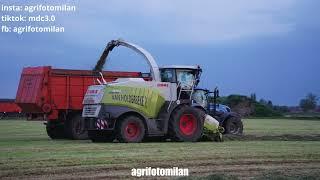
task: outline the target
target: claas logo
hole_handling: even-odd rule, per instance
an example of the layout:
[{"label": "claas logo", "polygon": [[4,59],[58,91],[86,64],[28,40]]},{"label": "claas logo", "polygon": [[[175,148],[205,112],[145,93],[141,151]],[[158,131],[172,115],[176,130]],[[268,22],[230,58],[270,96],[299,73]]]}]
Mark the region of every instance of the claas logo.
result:
[{"label": "claas logo", "polygon": [[157,87],[168,87],[168,84],[164,83],[161,83],[157,84]]},{"label": "claas logo", "polygon": [[100,91],[97,90],[88,90],[88,94],[96,94]]}]

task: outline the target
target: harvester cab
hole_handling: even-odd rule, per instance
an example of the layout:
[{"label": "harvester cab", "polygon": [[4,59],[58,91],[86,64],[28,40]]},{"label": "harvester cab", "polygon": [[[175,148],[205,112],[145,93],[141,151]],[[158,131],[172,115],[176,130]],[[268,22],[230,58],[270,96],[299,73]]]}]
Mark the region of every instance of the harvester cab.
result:
[{"label": "harvester cab", "polygon": [[200,78],[202,70],[199,66],[183,66],[173,65],[171,66],[165,66],[160,68],[161,81],[163,82],[167,82],[174,83],[177,85],[178,93],[178,100],[183,99],[190,99],[191,101],[192,94],[200,81]]},{"label": "harvester cab", "polygon": [[196,141],[200,139],[202,135],[204,122],[206,115],[204,109],[193,106],[192,95],[200,80],[200,76],[202,71],[199,66],[166,66],[159,68],[156,62],[150,53],[144,49],[134,44],[121,40],[112,40],[108,44],[97,63],[94,69],[97,73],[101,72],[109,54],[116,46],[123,46],[133,50],[144,57],[150,68],[151,81],[146,81],[141,78],[120,78],[112,82],[107,83],[103,83],[89,87],[83,101],[84,107],[82,116],[85,118],[89,137],[92,141],[112,141],[116,138],[121,142],[141,142],[145,136],[156,136],[169,137],[174,140],[179,141]]}]

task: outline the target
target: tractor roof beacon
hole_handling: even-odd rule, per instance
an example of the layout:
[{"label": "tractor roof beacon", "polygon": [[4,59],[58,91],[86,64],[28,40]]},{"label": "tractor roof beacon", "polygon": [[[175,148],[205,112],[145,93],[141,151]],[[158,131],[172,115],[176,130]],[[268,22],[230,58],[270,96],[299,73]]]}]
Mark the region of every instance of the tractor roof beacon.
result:
[{"label": "tractor roof beacon", "polygon": [[82,115],[85,119],[89,137],[93,142],[108,141],[112,141],[116,138],[121,142],[141,142],[146,137],[151,137],[155,136],[168,137],[177,141],[197,141],[201,138],[206,114],[204,108],[193,103],[192,96],[195,88],[199,83],[202,70],[199,66],[163,66],[160,69],[151,54],[144,49],[134,44],[119,39],[110,41],[101,56],[94,69],[97,73],[101,72],[108,56],[109,52],[118,46],[123,46],[133,50],[144,57],[150,67],[151,81],[146,81],[141,78],[120,78],[112,82],[106,83],[101,75],[101,85],[94,85],[89,87],[83,101],[84,107]]}]

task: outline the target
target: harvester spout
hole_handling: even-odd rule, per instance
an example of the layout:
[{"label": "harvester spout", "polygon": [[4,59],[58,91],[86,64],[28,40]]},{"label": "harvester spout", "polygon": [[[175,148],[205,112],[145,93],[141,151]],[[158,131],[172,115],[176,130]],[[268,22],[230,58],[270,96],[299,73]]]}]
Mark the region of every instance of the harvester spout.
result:
[{"label": "harvester spout", "polygon": [[161,81],[160,79],[160,75],[159,68],[155,60],[150,53],[141,47],[135,44],[124,41],[124,40],[119,39],[117,40],[113,40],[108,43],[105,49],[93,70],[97,72],[101,72],[106,61],[108,55],[110,51],[112,51],[114,47],[119,46],[123,46],[133,50],[144,57],[150,67],[151,71],[152,79],[154,81]]}]

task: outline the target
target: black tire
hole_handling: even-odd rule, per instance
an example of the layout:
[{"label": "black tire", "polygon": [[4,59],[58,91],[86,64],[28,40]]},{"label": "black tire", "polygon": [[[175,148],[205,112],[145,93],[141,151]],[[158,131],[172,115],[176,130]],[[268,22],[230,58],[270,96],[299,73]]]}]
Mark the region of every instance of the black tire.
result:
[{"label": "black tire", "polygon": [[202,136],[204,123],[205,114],[202,110],[192,107],[185,105],[181,105],[181,106],[174,110],[172,113],[169,123],[169,132],[168,132],[172,140],[178,141],[191,142],[195,142],[199,140]]},{"label": "black tire", "polygon": [[69,115],[65,123],[65,130],[68,137],[68,138],[76,140],[83,140],[88,139],[88,133],[85,127],[85,121],[83,117],[82,119],[81,113],[74,113]]},{"label": "black tire", "polygon": [[96,143],[107,142],[113,142],[115,138],[114,133],[112,132],[97,130],[89,130],[88,132],[88,136],[91,141]]},{"label": "black tire", "polygon": [[64,125],[59,122],[52,122],[55,120],[49,120],[51,121],[47,121],[46,128],[47,133],[50,138],[53,139],[62,139],[66,138],[66,135],[64,129]]},{"label": "black tire", "polygon": [[225,134],[240,135],[242,135],[243,131],[243,124],[240,118],[238,117],[232,117],[228,119],[227,120],[225,124]]},{"label": "black tire", "polygon": [[120,120],[117,131],[117,140],[118,138],[119,142],[132,143],[137,143],[141,142],[144,138],[145,134],[145,126],[142,119],[136,116],[128,116]]},{"label": "black tire", "polygon": [[0,113],[0,120],[3,119],[4,119],[5,115],[5,113]]}]

